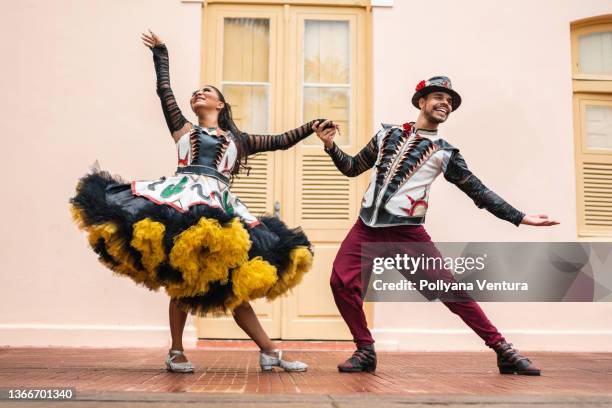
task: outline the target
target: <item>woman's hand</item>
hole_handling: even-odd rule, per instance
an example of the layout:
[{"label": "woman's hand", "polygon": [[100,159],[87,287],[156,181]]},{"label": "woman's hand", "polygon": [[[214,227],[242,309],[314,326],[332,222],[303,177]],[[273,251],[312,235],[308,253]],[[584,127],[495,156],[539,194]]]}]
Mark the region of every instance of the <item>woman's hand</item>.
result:
[{"label": "woman's hand", "polygon": [[163,45],[163,41],[154,33],[153,33],[149,28],[148,33],[143,33],[141,34],[141,38],[143,41],[144,45],[150,48],[153,48],[160,45]]},{"label": "woman's hand", "polygon": [[538,214],[536,215],[526,215],[521,222],[521,224],[536,226],[547,226],[558,225],[560,222],[553,219],[550,219],[547,215],[543,214]]},{"label": "woman's hand", "polygon": [[323,142],[324,146],[329,149],[333,146],[333,139],[337,130],[340,128],[337,124],[333,124],[333,126],[326,129],[324,128],[332,121],[326,120],[321,123],[317,121],[313,124],[312,129]]}]

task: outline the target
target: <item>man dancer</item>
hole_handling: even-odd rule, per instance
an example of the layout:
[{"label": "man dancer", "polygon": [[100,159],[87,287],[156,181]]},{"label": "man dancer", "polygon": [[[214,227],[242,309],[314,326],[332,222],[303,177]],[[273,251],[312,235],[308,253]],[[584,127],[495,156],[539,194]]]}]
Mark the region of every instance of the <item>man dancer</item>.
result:
[{"label": "man dancer", "polygon": [[[497,217],[517,225],[551,226],[559,223],[545,215],[526,215],[514,208],[485,186],[468,168],[459,150],[438,136],[437,129],[461,103],[461,96],[453,90],[449,77],[437,76],[418,83],[411,103],[420,110],[416,123],[407,123],[402,126],[384,126],[356,156],[347,155],[332,141],[336,129],[327,127],[327,121],[315,129],[336,166],[345,176],[354,177],[373,167],[370,184],[364,196],[359,218],[344,240],[334,261],[330,283],[336,304],[351,332],[357,348],[353,356],[337,366],[340,372],[373,372],[377,368],[374,341],[368,328],[363,310],[361,272],[361,244],[369,242],[430,242],[433,252],[438,253],[423,225],[428,204],[429,186],[440,173],[470,197],[479,208],[485,208]],[[513,373],[527,375],[540,375],[540,370],[510,345],[488,319],[477,303],[468,296],[462,301],[444,301],[445,306],[457,315],[497,353],[497,363],[501,374]]]}]

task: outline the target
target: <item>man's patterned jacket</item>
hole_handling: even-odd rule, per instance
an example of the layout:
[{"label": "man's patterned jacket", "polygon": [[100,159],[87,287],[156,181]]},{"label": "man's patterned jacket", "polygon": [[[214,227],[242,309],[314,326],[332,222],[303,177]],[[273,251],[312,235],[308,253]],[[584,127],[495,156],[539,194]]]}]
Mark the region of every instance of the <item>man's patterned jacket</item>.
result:
[{"label": "man's patterned jacket", "polygon": [[354,177],[373,167],[370,182],[363,199],[360,217],[365,224],[372,227],[383,227],[401,225],[418,225],[424,222],[428,204],[430,186],[439,174],[443,173],[446,180],[454,184],[471,198],[479,208],[485,208],[497,217],[519,226],[525,214],[517,210],[488,188],[469,170],[459,150],[438,136],[436,131],[415,128],[414,123],[408,123],[401,126],[385,125],[356,156],[347,155],[334,143],[332,147],[325,150],[331,157],[338,169],[346,176]]}]

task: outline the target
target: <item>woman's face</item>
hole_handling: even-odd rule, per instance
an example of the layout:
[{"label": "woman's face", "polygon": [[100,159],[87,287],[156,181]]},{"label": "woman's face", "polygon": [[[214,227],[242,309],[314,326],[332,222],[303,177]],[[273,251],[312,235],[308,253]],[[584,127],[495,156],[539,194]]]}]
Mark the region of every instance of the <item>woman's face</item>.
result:
[{"label": "woman's face", "polygon": [[219,96],[215,89],[207,85],[202,88],[195,91],[193,93],[190,100],[190,104],[192,109],[196,114],[200,111],[205,110],[215,110],[219,111],[224,107],[224,103],[221,101]]}]

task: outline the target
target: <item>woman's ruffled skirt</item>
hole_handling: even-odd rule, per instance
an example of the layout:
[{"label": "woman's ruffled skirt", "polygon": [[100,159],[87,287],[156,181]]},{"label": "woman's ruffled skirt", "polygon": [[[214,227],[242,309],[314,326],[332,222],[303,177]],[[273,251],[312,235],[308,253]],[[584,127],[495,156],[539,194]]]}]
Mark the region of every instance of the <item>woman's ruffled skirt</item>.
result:
[{"label": "woman's ruffled skirt", "polygon": [[312,264],[311,244],[301,229],[290,229],[276,217],[260,217],[260,221],[279,237],[279,243],[272,249],[265,250],[252,244],[248,230],[238,218],[229,215],[221,209],[202,204],[191,206],[187,212],[180,212],[173,208],[133,194],[130,185],[102,171],[96,171],[80,179],[75,197],[70,200],[73,216],[79,227],[87,232],[89,243],[102,263],[118,274],[129,277],[135,282],[155,291],[163,287],[170,297],[177,299],[182,310],[201,315],[211,312],[231,310],[242,303],[264,297],[271,300],[285,293],[299,283]]}]

